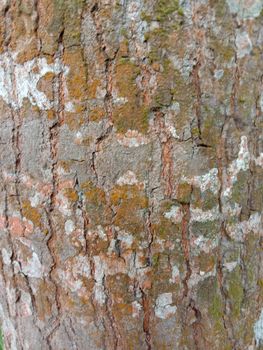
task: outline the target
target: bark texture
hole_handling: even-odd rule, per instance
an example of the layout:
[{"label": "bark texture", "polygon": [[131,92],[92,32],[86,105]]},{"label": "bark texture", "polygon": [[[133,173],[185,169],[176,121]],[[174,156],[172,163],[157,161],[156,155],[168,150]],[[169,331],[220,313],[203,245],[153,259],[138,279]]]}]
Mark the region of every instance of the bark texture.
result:
[{"label": "bark texture", "polygon": [[159,350],[163,349],[196,350],[246,350],[263,349],[263,276],[262,253],[263,157],[263,4],[261,0],[0,0],[0,160],[1,164],[0,201],[0,320],[6,350],[41,349],[70,350]]}]

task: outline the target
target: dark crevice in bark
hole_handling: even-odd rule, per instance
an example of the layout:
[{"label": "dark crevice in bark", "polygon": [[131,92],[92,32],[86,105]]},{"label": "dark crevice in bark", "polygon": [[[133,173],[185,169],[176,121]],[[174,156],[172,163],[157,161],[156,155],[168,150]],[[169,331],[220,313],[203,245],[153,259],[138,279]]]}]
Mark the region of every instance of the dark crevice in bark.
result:
[{"label": "dark crevice in bark", "polygon": [[[7,301],[9,312],[12,321],[14,325],[16,332],[17,339],[16,340],[16,346],[23,348],[24,341],[23,336],[21,333],[21,329],[19,324],[20,316],[18,305],[21,296],[21,292],[18,286],[18,279],[17,275],[18,271],[16,271],[14,266],[17,262],[17,258],[16,245],[13,239],[10,229],[10,214],[8,202],[8,192],[6,184],[4,184],[5,198],[5,206],[4,210],[5,224],[5,229],[7,233],[6,237],[10,248],[11,248],[12,255],[10,257],[10,261],[11,275],[9,281],[11,285],[15,291],[15,297],[14,304],[10,305],[9,302],[9,297],[7,297]],[[15,311],[15,316],[10,314],[11,307],[13,307]],[[5,338],[6,346],[10,340],[6,339]],[[31,299],[32,301],[32,293],[30,293]],[[18,268],[21,268],[20,263]],[[11,349],[11,344],[10,347]]]},{"label": "dark crevice in bark", "polygon": [[[237,114],[237,95],[241,74],[239,64],[239,60],[237,55],[237,51],[236,49],[234,60],[235,58],[235,62],[233,76],[233,82],[232,89],[230,97],[230,114],[231,118],[233,118],[237,128],[239,129],[240,118]],[[236,18],[234,18],[235,28],[236,30],[239,26],[236,19]],[[236,34],[235,36],[235,42],[236,40]]]},{"label": "dark crevice in bark", "polygon": [[147,294],[144,290],[140,288],[140,289],[142,296],[142,304],[144,316],[143,317],[143,330],[145,334],[145,340],[147,348],[147,350],[151,350],[152,348],[152,338],[150,325],[151,315],[151,309],[149,296]]},{"label": "dark crevice in bark", "polygon": [[167,198],[171,198],[173,193],[173,182],[174,184],[173,177],[173,143],[171,137],[167,132],[165,126],[164,113],[158,110],[155,114],[155,122],[157,133],[158,138],[162,148],[161,162],[162,166],[161,176],[161,180],[164,179],[165,183],[165,194]]},{"label": "dark crevice in bark", "polygon": [[[88,257],[90,268],[90,274],[93,282],[95,285],[96,280],[95,279],[95,268],[89,243],[89,221],[90,223],[89,217],[87,211],[85,207],[85,203],[83,195],[83,192],[81,191],[79,182],[77,174],[76,174],[75,178],[75,182],[74,186],[77,191],[78,195],[77,207],[81,211],[83,236],[85,244],[83,251],[84,255]],[[100,333],[99,323],[100,321],[103,325],[104,331],[103,340],[104,348],[106,348],[105,338],[106,334],[106,331],[104,322],[98,310],[95,299],[93,293],[90,298],[90,300],[92,307],[94,315],[93,317],[95,326]]]},{"label": "dark crevice in bark", "polygon": [[100,150],[101,145],[109,136],[110,135],[113,128],[113,125],[109,125],[100,137],[97,138],[95,144],[95,150],[92,152],[91,157],[91,167],[95,176],[96,182],[98,185],[99,177],[96,167],[96,156],[97,154]]},{"label": "dark crevice in bark", "polygon": [[34,321],[34,325],[38,331],[41,339],[42,343],[48,346],[49,345],[47,341],[44,337],[44,335],[41,328],[38,323],[37,310],[36,301],[35,297],[34,292],[31,286],[29,277],[27,275],[23,274],[29,294],[31,299],[32,309],[32,313]]},{"label": "dark crevice in bark", "polygon": [[[121,334],[120,332],[111,307],[112,305],[112,300],[110,295],[110,291],[106,286],[106,282],[105,280],[106,276],[104,276],[104,281],[103,281],[105,296],[106,294],[106,300],[105,304],[106,314],[107,319],[109,322],[110,329],[108,329],[112,332],[113,344],[113,350],[123,349],[122,342]],[[110,334],[110,333],[111,332],[107,333]]]},{"label": "dark crevice in bark", "polygon": [[76,342],[77,336],[74,330],[71,318],[70,319],[69,315],[66,321],[68,322],[64,322],[64,326],[66,334],[67,335],[72,348],[72,350],[78,350],[78,347]]},{"label": "dark crevice in bark", "polygon": [[[54,319],[52,328],[46,339],[50,347],[52,339],[57,329],[60,327],[62,307],[60,300],[60,286],[55,277],[53,276],[56,271],[59,261],[56,252],[55,243],[57,238],[56,235],[56,225],[53,218],[54,212],[56,209],[56,197],[58,193],[59,176],[57,172],[58,152],[58,145],[59,129],[64,120],[64,103],[63,80],[63,70],[62,70],[55,79],[53,87],[56,104],[56,120],[50,128],[50,151],[52,163],[51,167],[52,179],[52,190],[50,196],[49,206],[46,210],[47,222],[48,220],[49,233],[47,237],[46,242],[48,248],[52,259],[52,264],[49,273],[49,278],[55,288],[55,294],[54,296],[57,310],[57,314]],[[60,64],[63,60],[63,52],[64,54],[63,40],[64,30],[62,30],[59,36],[58,51],[55,55],[55,58],[59,60]]]},{"label": "dark crevice in bark", "polygon": [[188,282],[192,274],[191,265],[190,261],[191,261],[190,255],[190,251],[189,230],[189,226],[191,213],[190,212],[190,203],[185,203],[187,204],[182,204],[183,215],[181,227],[182,227],[181,236],[182,247],[186,268],[186,274],[183,280],[183,284],[184,288],[183,293],[183,299],[188,298],[189,294],[189,289]]},{"label": "dark crevice in bark", "polygon": [[197,144],[202,143],[201,122],[201,112],[202,96],[200,80],[199,76],[199,72],[201,65],[201,64],[198,60],[193,68],[192,74],[192,78],[196,93],[195,112],[196,118],[197,120],[198,136]]},{"label": "dark crevice in bark", "polygon": [[192,299],[191,298],[188,307],[188,308],[194,312],[195,318],[196,319],[192,324],[191,326],[193,330],[193,336],[195,347],[196,350],[202,350],[204,345],[208,348],[210,348],[206,346],[212,346],[212,344],[208,344],[203,330],[202,321],[202,315],[200,310],[196,307],[195,303],[196,302]]},{"label": "dark crevice in bark", "polygon": [[103,54],[104,60],[105,87],[106,91],[104,99],[104,105],[106,114],[110,126],[112,124],[112,120],[113,100],[112,91],[113,69],[114,71],[115,62],[119,49],[119,48],[115,49],[112,57],[109,57],[106,51],[107,46],[103,39],[103,30],[102,26],[98,20],[99,12],[99,6],[96,2],[91,9],[91,13],[93,21],[97,31],[96,36],[100,52]]},{"label": "dark crevice in bark", "polygon": [[[197,307],[195,301],[191,295],[191,291],[189,287],[189,281],[192,275],[191,258],[190,233],[190,228],[191,212],[190,210],[191,206],[190,202],[188,203],[181,203],[182,207],[183,215],[181,226],[181,241],[183,254],[186,267],[186,271],[185,276],[182,281],[183,287],[182,302],[186,303],[185,311],[187,314],[190,310],[194,313],[195,317],[195,321],[191,325],[191,326],[195,348],[197,350],[203,349],[204,344],[208,346],[205,335],[203,331],[202,319],[202,315],[201,311]],[[185,320],[186,314],[183,321],[183,328],[188,326],[187,325]],[[191,188],[190,200],[193,192],[193,186]]]},{"label": "dark crevice in bark", "polygon": [[231,321],[228,315],[228,307],[229,309],[228,300],[228,294],[224,284],[223,258],[222,247],[224,240],[228,241],[232,240],[225,227],[225,221],[223,209],[224,201],[223,203],[224,180],[224,173],[226,164],[225,143],[225,133],[228,123],[229,118],[226,115],[225,122],[222,128],[221,135],[221,142],[218,147],[217,154],[218,180],[220,185],[218,195],[219,210],[221,218],[220,235],[218,244],[217,263],[216,268],[217,274],[217,278],[218,282],[224,309],[223,311],[222,320],[223,324],[228,340],[235,350],[235,343],[233,335],[233,326]]},{"label": "dark crevice in bark", "polygon": [[[20,217],[22,224],[23,234],[25,230],[25,228],[22,218],[23,220],[22,206],[20,196],[20,184],[21,162],[21,131],[22,119],[19,110],[13,111],[11,105],[9,109],[13,125],[12,130],[12,146],[15,159],[14,169],[15,177],[14,186],[15,184],[15,196],[18,206]],[[8,192],[7,187],[8,186],[4,185],[5,195],[5,207],[4,211],[5,221],[5,229],[7,233],[8,241],[12,251],[11,259],[12,273],[12,281],[15,292],[16,297],[15,304],[14,309],[15,307],[16,316],[14,320],[14,326],[16,330],[19,341],[19,345],[22,347],[23,342],[18,321],[19,319],[19,312],[18,308],[17,303],[20,297],[20,291],[18,287],[16,274],[14,268],[14,262],[16,261],[17,257],[15,246],[11,233],[10,228],[9,218],[8,201]],[[4,45],[4,49],[8,55],[10,60],[10,64],[14,65],[13,59],[10,52],[9,47],[11,40],[12,31],[9,29],[10,25],[9,24],[11,20],[10,14],[11,10],[11,5],[8,3],[4,9]],[[14,74],[11,74],[10,78],[12,82],[13,86],[16,86],[16,82]],[[14,97],[17,102],[17,96],[14,96]]]},{"label": "dark crevice in bark", "polygon": [[193,28],[193,34],[195,45],[195,50],[194,63],[193,68],[191,74],[193,84],[195,92],[195,100],[194,107],[196,120],[196,124],[198,132],[198,135],[194,137],[192,136],[193,140],[197,145],[202,142],[202,133],[201,129],[202,115],[202,109],[201,111],[202,103],[202,96],[201,83],[200,79],[199,72],[202,66],[202,52],[203,44],[200,38],[200,33],[201,29],[199,28],[200,24],[199,25],[198,18],[199,14],[197,9],[195,7],[196,4],[193,4],[192,14]]},{"label": "dark crevice in bark", "polygon": [[[145,336],[145,340],[147,347],[148,350],[152,349],[151,323],[151,309],[150,311],[151,300],[149,296],[150,290],[152,286],[152,284],[149,286],[151,287],[146,290],[142,288],[140,288],[141,293],[142,297],[142,306],[144,314],[143,319],[143,329]],[[147,237],[148,244],[147,249],[147,266],[151,267],[152,269],[152,245],[154,241],[154,233],[151,220],[152,213],[153,209],[153,205],[152,205],[148,209],[146,213],[145,222]]]},{"label": "dark crevice in bark", "polygon": [[100,52],[103,54],[104,60],[105,91],[106,90],[104,98],[104,107],[107,119],[106,129],[100,137],[96,141],[95,145],[95,149],[92,153],[91,162],[91,166],[93,170],[95,177],[97,184],[98,182],[98,174],[96,168],[96,156],[100,148],[100,144],[110,136],[113,129],[112,112],[113,114],[113,104],[112,85],[115,63],[119,48],[116,49],[112,57],[109,57],[106,51],[107,46],[103,39],[103,28],[99,20],[99,4],[95,3],[90,10],[94,25],[96,29],[96,37]]},{"label": "dark crevice in bark", "polygon": [[35,27],[34,30],[38,46],[38,53],[40,54],[42,50],[42,43],[38,33],[39,31],[40,12],[39,9],[39,0],[34,0],[34,9],[36,13],[35,23]]},{"label": "dark crevice in bark", "polygon": [[[11,250],[11,255],[10,259],[11,263],[10,262],[11,270],[11,281],[15,290],[16,298],[17,300],[19,297],[20,293],[18,288],[17,285],[16,277],[14,269],[14,262],[16,261],[17,257],[15,246],[12,237],[10,230],[9,214],[8,197],[8,193],[6,185],[4,184],[4,205],[5,203],[4,210],[4,226],[6,233],[6,238],[8,242],[8,244]],[[17,329],[17,325],[18,315],[17,305],[15,303],[16,316],[15,321],[16,325],[16,329]],[[10,309],[11,309],[7,297],[7,301],[9,312],[9,314],[11,314]]]},{"label": "dark crevice in bark", "polygon": [[151,249],[154,239],[154,232],[152,226],[151,217],[153,209],[151,206],[147,211],[146,216],[146,228],[148,244],[147,255],[147,259],[150,267],[151,265],[152,267],[152,249]]}]

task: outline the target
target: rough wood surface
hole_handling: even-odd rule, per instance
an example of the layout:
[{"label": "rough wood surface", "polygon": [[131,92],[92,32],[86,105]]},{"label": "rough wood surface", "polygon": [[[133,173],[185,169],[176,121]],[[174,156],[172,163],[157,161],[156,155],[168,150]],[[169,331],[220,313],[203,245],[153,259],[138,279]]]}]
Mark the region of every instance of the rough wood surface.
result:
[{"label": "rough wood surface", "polygon": [[71,349],[88,350],[246,350],[263,349],[263,276],[262,253],[263,151],[263,0],[0,0],[0,321],[6,350],[67,350]]}]

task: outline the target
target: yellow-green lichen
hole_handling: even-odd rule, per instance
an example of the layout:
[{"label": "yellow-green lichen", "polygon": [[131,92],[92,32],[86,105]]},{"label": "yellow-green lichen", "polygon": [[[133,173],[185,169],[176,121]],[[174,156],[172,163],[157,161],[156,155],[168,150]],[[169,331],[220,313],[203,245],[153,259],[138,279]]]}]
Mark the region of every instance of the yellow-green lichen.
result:
[{"label": "yellow-green lichen", "polygon": [[242,282],[241,269],[237,266],[228,276],[228,285],[229,283],[228,291],[228,295],[230,300],[231,306],[231,312],[233,316],[233,318],[238,318],[240,317],[242,301],[244,296],[244,292]]},{"label": "yellow-green lichen", "polygon": [[[209,306],[209,313],[215,321],[222,321],[222,319],[224,315],[224,307],[223,302],[221,297],[217,292],[212,299],[212,301],[210,305]],[[220,324],[221,326],[221,323]]]},{"label": "yellow-green lichen", "polygon": [[90,225],[101,225],[103,226],[108,224],[110,220],[111,214],[110,209],[107,204],[107,199],[104,190],[98,187],[94,186],[92,182],[90,181],[81,184],[81,188],[84,194],[86,210],[88,215],[90,219]]},{"label": "yellow-green lichen", "polygon": [[128,59],[121,56],[118,61],[116,68],[115,76],[116,86],[119,96],[127,100],[122,104],[114,108],[112,117],[115,126],[119,132],[124,133],[130,129],[135,129],[141,132],[145,133],[148,128],[148,114],[149,110],[147,106],[143,103],[142,97],[138,87],[136,83],[136,79],[140,72],[139,66],[137,66]]},{"label": "yellow-green lichen", "polygon": [[190,203],[191,196],[192,192],[192,186],[189,184],[185,182],[181,182],[183,183],[178,184],[176,191],[176,199],[180,202],[184,204],[189,203]]},{"label": "yellow-green lichen", "polygon": [[63,42],[66,48],[67,47],[80,46],[81,30],[81,15],[85,1],[83,0],[64,0],[63,3],[63,19],[64,27]]},{"label": "yellow-green lichen", "polygon": [[173,14],[174,12],[179,10],[180,9],[178,0],[159,0],[156,5],[155,9],[156,19],[161,22],[163,22],[167,20],[169,16]]},{"label": "yellow-green lichen", "polygon": [[144,213],[148,205],[148,200],[143,191],[135,185],[126,185],[124,186],[117,186],[111,191],[110,196],[110,200],[115,209],[114,209],[116,213],[114,217],[114,221],[115,225],[130,232],[134,234],[139,234],[143,231],[145,226]]},{"label": "yellow-green lichen", "polygon": [[22,212],[25,217],[32,222],[35,226],[40,227],[41,225],[41,215],[38,210],[38,209],[31,206],[30,201],[27,200],[22,203]]},{"label": "yellow-green lichen", "polygon": [[219,220],[215,220],[211,221],[208,220],[204,222],[199,222],[195,221],[191,224],[192,226],[192,230],[195,234],[197,236],[202,235],[208,238],[213,238],[217,237],[220,231],[220,222]]},{"label": "yellow-green lichen", "polygon": [[73,203],[78,201],[78,194],[76,190],[72,188],[65,188],[63,191],[64,196],[71,202],[73,202]]}]

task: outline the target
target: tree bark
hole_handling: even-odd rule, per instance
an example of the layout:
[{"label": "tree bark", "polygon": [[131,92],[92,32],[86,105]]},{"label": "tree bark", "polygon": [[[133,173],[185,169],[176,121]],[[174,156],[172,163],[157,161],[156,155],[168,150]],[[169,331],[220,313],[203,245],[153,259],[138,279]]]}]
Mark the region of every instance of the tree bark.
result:
[{"label": "tree bark", "polygon": [[263,349],[263,277],[262,262],[263,148],[263,95],[262,86],[263,0],[179,0],[1,0],[0,5],[0,158],[1,165],[0,226],[0,321],[6,350],[38,349],[139,350],[182,349],[244,350]]}]

